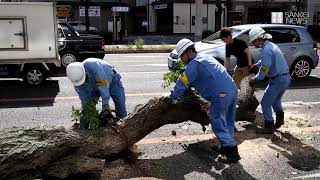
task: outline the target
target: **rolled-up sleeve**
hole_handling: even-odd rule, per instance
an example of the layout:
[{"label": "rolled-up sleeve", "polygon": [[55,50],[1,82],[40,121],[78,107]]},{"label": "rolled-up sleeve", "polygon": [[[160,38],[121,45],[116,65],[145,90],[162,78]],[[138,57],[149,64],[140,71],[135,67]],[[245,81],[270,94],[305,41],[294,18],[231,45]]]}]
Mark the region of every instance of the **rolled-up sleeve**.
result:
[{"label": "rolled-up sleeve", "polygon": [[272,51],[271,49],[267,49],[263,51],[262,50],[261,57],[261,58],[259,66],[260,67],[259,70],[258,74],[256,75],[256,79],[258,80],[262,80],[269,74],[270,68],[272,64]]}]

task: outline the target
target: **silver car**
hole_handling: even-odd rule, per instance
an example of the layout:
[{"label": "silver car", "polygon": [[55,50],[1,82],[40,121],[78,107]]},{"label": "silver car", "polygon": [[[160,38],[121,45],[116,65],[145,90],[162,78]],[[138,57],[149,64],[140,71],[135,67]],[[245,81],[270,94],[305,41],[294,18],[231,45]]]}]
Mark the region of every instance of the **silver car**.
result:
[{"label": "silver car", "polygon": [[[250,29],[257,26],[263,28],[265,31],[273,36],[272,41],[277,44],[282,51],[286,59],[290,69],[291,76],[294,78],[304,78],[310,76],[311,70],[318,66],[319,57],[317,54],[317,45],[305,27],[292,25],[274,24],[250,24],[246,25],[241,25],[229,27],[231,28],[233,38],[243,39],[247,44],[252,54],[255,63],[260,60],[260,56],[261,48],[257,49],[252,43],[249,43],[249,33]],[[204,53],[208,55],[213,57],[223,64],[225,60],[225,43],[220,39],[219,35],[220,31],[218,31],[204,40],[195,43],[196,50],[200,53]],[[174,70],[176,66],[178,60],[177,53],[175,49],[170,53],[168,60],[168,64],[169,70]],[[231,56],[231,62],[228,71],[231,75],[236,65],[236,58],[233,56]]]}]

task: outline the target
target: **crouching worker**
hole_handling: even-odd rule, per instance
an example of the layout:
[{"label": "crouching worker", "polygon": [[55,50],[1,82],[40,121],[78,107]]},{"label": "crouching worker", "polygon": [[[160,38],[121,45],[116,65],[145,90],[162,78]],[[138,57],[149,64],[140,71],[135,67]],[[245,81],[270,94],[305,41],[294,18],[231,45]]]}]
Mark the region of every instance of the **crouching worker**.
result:
[{"label": "crouching worker", "polygon": [[190,86],[194,87],[202,96],[202,97],[211,102],[210,113],[210,119],[212,128],[218,139],[221,145],[218,152],[222,155],[217,159],[221,162],[228,163],[236,163],[240,158],[236,142],[234,138],[233,139],[237,96],[237,88],[234,82],[225,69],[218,61],[211,57],[197,54],[192,41],[188,39],[183,39],[178,42],[176,49],[180,58],[185,65],[187,65],[185,72],[181,74],[177,81],[173,91],[169,97],[174,100],[183,95],[185,90]]},{"label": "crouching worker", "polygon": [[[76,62],[69,64],[66,69],[67,76],[74,85],[75,90],[78,94],[82,104],[84,108],[84,104],[91,100],[102,98],[102,111],[110,110],[109,106],[109,102],[110,96],[114,102],[116,117],[120,119],[127,115],[125,104],[125,95],[123,86],[121,80],[121,75],[115,70],[113,66],[106,62],[100,59],[94,58],[89,58],[82,62]],[[86,112],[82,111],[80,119],[80,128],[87,129],[89,128],[89,124],[86,116]]]}]

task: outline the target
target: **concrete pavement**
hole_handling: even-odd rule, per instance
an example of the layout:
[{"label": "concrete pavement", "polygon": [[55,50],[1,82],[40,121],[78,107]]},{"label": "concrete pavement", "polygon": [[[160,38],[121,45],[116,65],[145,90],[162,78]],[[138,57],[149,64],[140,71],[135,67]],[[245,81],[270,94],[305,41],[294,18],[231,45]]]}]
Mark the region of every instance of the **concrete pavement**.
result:
[{"label": "concrete pavement", "polygon": [[[242,160],[236,165],[227,165],[215,161],[217,154],[211,150],[211,146],[217,142],[209,126],[205,132],[201,131],[201,126],[191,122],[187,122],[175,125],[166,125],[153,132],[139,142],[138,146],[145,152],[133,166],[139,170],[140,174],[123,176],[126,173],[113,174],[113,178],[126,178],[149,177],[164,179],[280,179],[302,177],[308,176],[314,179],[319,178],[320,150],[319,118],[320,114],[320,96],[319,85],[320,69],[318,68],[312,74],[314,83],[310,84],[302,82],[296,84],[294,89],[287,90],[283,99],[286,115],[286,125],[273,136],[258,136],[253,132],[261,123],[261,109],[259,109],[258,120],[254,124],[243,122],[237,123],[237,130],[236,136]],[[46,87],[40,88],[28,88],[16,81],[1,81],[0,92],[0,128],[15,126],[26,127],[60,125],[69,127],[73,124],[70,119],[71,111],[71,106],[79,107],[80,103],[72,86],[66,77],[57,77],[48,83]],[[128,111],[132,112],[134,106],[145,103],[150,99],[168,93],[170,89],[165,89],[161,87],[163,73],[167,71],[167,53],[163,54],[132,54],[106,55],[105,59],[116,66],[123,76],[123,83],[126,90]],[[255,93],[260,100],[264,90],[259,90]],[[176,130],[177,136],[172,136],[172,130]]]}]

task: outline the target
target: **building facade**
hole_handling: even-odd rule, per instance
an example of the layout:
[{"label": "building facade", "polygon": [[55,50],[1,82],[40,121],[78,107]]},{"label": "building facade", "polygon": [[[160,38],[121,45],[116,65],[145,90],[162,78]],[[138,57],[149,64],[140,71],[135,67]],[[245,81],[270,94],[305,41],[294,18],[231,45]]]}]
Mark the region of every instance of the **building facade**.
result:
[{"label": "building facade", "polygon": [[[159,34],[185,33],[187,34],[195,32],[195,23],[196,7],[195,0],[90,0],[90,7],[89,11],[90,19],[90,25],[98,29],[98,31],[106,31],[114,33],[115,37],[119,35],[121,30],[123,35],[134,34],[156,33]],[[231,26],[241,24],[271,23],[271,12],[288,12],[293,11],[304,12],[308,12],[308,25],[320,25],[320,0],[204,0],[201,8],[202,16],[202,30],[207,30],[216,31],[224,26]],[[84,8],[84,0],[1,0],[4,1],[30,1],[57,2],[57,14],[59,19],[64,19],[70,21],[85,23]]]},{"label": "building facade", "polygon": [[[119,35],[120,31],[124,34],[129,34],[134,33],[134,15],[133,11],[135,7],[135,0],[89,0],[89,18],[90,26],[97,29],[97,31],[106,31],[115,33],[115,37]],[[15,2],[19,1],[28,2],[55,2],[57,7],[57,15],[58,19],[83,24],[85,23],[85,4],[84,0],[1,0],[4,1]]]},{"label": "building facade", "polygon": [[308,0],[307,7],[308,7],[307,10],[309,14],[309,18],[308,25],[316,25],[320,26],[320,1],[318,0]]},{"label": "building facade", "polygon": [[[229,11],[229,17],[228,23],[229,25],[246,24],[267,23],[271,23],[271,13],[274,12],[288,12],[293,10],[297,10],[297,4],[295,0],[279,0],[275,1],[265,0],[235,0],[231,1],[231,11]],[[298,11],[304,11],[306,10],[305,3],[301,1],[298,8]]]},{"label": "building facade", "polygon": [[[136,7],[141,7],[139,13],[140,24],[141,28],[145,28],[146,32],[163,34],[180,33],[195,33],[195,24],[196,6],[194,0],[157,0],[159,1],[151,0],[136,0]],[[201,8],[202,16],[202,30],[209,30],[214,31],[218,28],[225,26],[227,22],[227,10],[224,1],[220,2],[221,8],[221,16],[217,14],[218,7],[216,1],[204,0]],[[217,16],[221,18],[219,27],[216,27]]]}]

